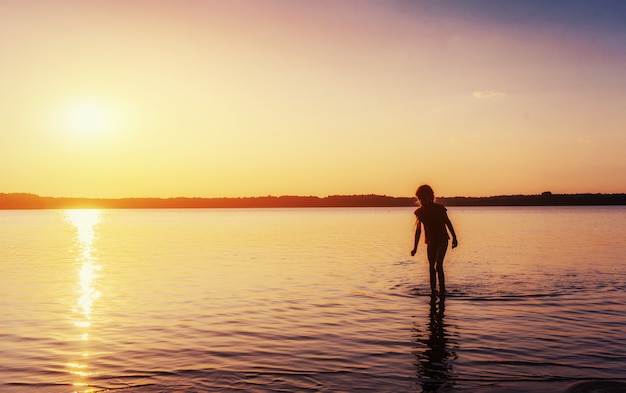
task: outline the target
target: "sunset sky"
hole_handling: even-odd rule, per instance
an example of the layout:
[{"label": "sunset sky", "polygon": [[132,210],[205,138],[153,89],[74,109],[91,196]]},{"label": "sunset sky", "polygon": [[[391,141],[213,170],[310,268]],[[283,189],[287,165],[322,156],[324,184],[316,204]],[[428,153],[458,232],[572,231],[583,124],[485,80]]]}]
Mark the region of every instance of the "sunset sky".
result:
[{"label": "sunset sky", "polygon": [[258,0],[254,1],[146,0],[0,0],[0,192],[28,192],[46,196],[127,197],[217,197],[278,195],[381,194],[409,197],[420,183],[430,183],[439,196],[595,192],[626,192],[626,1],[375,0]]}]

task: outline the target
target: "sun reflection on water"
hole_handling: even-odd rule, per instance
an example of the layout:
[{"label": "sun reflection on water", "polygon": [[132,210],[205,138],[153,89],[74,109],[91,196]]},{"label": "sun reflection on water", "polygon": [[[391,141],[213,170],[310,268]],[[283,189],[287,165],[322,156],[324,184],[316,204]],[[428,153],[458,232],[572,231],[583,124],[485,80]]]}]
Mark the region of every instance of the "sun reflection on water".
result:
[{"label": "sun reflection on water", "polygon": [[[95,301],[100,296],[100,292],[94,287],[95,282],[102,267],[96,263],[97,259],[93,256],[97,225],[100,221],[101,214],[99,210],[83,209],[65,211],[66,220],[76,228],[77,232],[76,250],[78,255],[75,261],[79,264],[78,275],[78,297],[74,311],[75,316],[74,325],[80,329],[79,336],[85,347],[89,339],[89,330],[92,326],[92,308]],[[78,355],[81,359],[66,363],[70,373],[80,378],[72,384],[77,388],[81,388],[80,392],[84,393],[92,391],[85,379],[94,374],[89,368],[88,363],[89,352],[84,349]]]}]

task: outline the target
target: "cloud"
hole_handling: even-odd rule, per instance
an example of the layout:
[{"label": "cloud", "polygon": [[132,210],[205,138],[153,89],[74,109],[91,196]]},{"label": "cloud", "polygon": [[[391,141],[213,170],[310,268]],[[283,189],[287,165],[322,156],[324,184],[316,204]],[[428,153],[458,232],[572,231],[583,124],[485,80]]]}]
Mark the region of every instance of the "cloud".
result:
[{"label": "cloud", "polygon": [[505,97],[507,95],[506,94],[502,92],[496,91],[486,90],[488,91],[477,91],[473,93],[473,97],[479,99],[488,99],[501,97]]},{"label": "cloud", "polygon": [[454,136],[449,139],[449,141],[453,144],[464,144],[462,145],[471,144],[478,144],[483,142],[483,138],[477,135],[467,135],[463,136]]},{"label": "cloud", "polygon": [[580,136],[576,138],[577,143],[584,146],[591,147],[596,145],[593,137],[585,136]]}]

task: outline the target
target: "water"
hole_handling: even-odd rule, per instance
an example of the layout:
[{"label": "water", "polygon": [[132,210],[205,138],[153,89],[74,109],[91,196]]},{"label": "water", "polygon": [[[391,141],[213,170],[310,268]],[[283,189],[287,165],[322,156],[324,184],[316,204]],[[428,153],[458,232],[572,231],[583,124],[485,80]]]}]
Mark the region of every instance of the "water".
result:
[{"label": "water", "polygon": [[448,209],[459,236],[460,247],[449,251],[445,263],[449,296],[431,300],[424,244],[411,259],[413,222],[412,209],[297,209],[0,211],[0,392],[99,392],[121,390],[130,392],[555,392],[578,383],[580,390],[604,387],[605,391],[624,391],[626,356],[626,207],[468,208]]}]

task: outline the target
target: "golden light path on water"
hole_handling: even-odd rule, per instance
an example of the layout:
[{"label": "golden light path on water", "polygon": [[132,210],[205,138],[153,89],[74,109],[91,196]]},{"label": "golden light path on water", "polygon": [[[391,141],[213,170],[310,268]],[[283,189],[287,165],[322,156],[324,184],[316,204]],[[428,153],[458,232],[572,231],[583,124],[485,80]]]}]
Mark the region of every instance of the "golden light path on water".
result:
[{"label": "golden light path on water", "polygon": [[[87,363],[89,355],[86,344],[89,339],[89,331],[92,325],[92,307],[95,301],[100,295],[94,285],[98,276],[97,272],[102,269],[93,255],[95,249],[94,244],[97,225],[100,221],[100,211],[92,209],[65,210],[66,220],[76,228],[77,234],[76,249],[77,253],[76,262],[79,267],[77,292],[78,296],[74,310],[74,325],[80,329],[80,340],[85,343],[81,352],[78,356],[79,359],[68,363],[69,372],[79,378],[73,383],[75,387],[88,388],[88,384],[86,378],[92,374]],[[91,389],[81,390],[82,393],[91,392]]]}]

